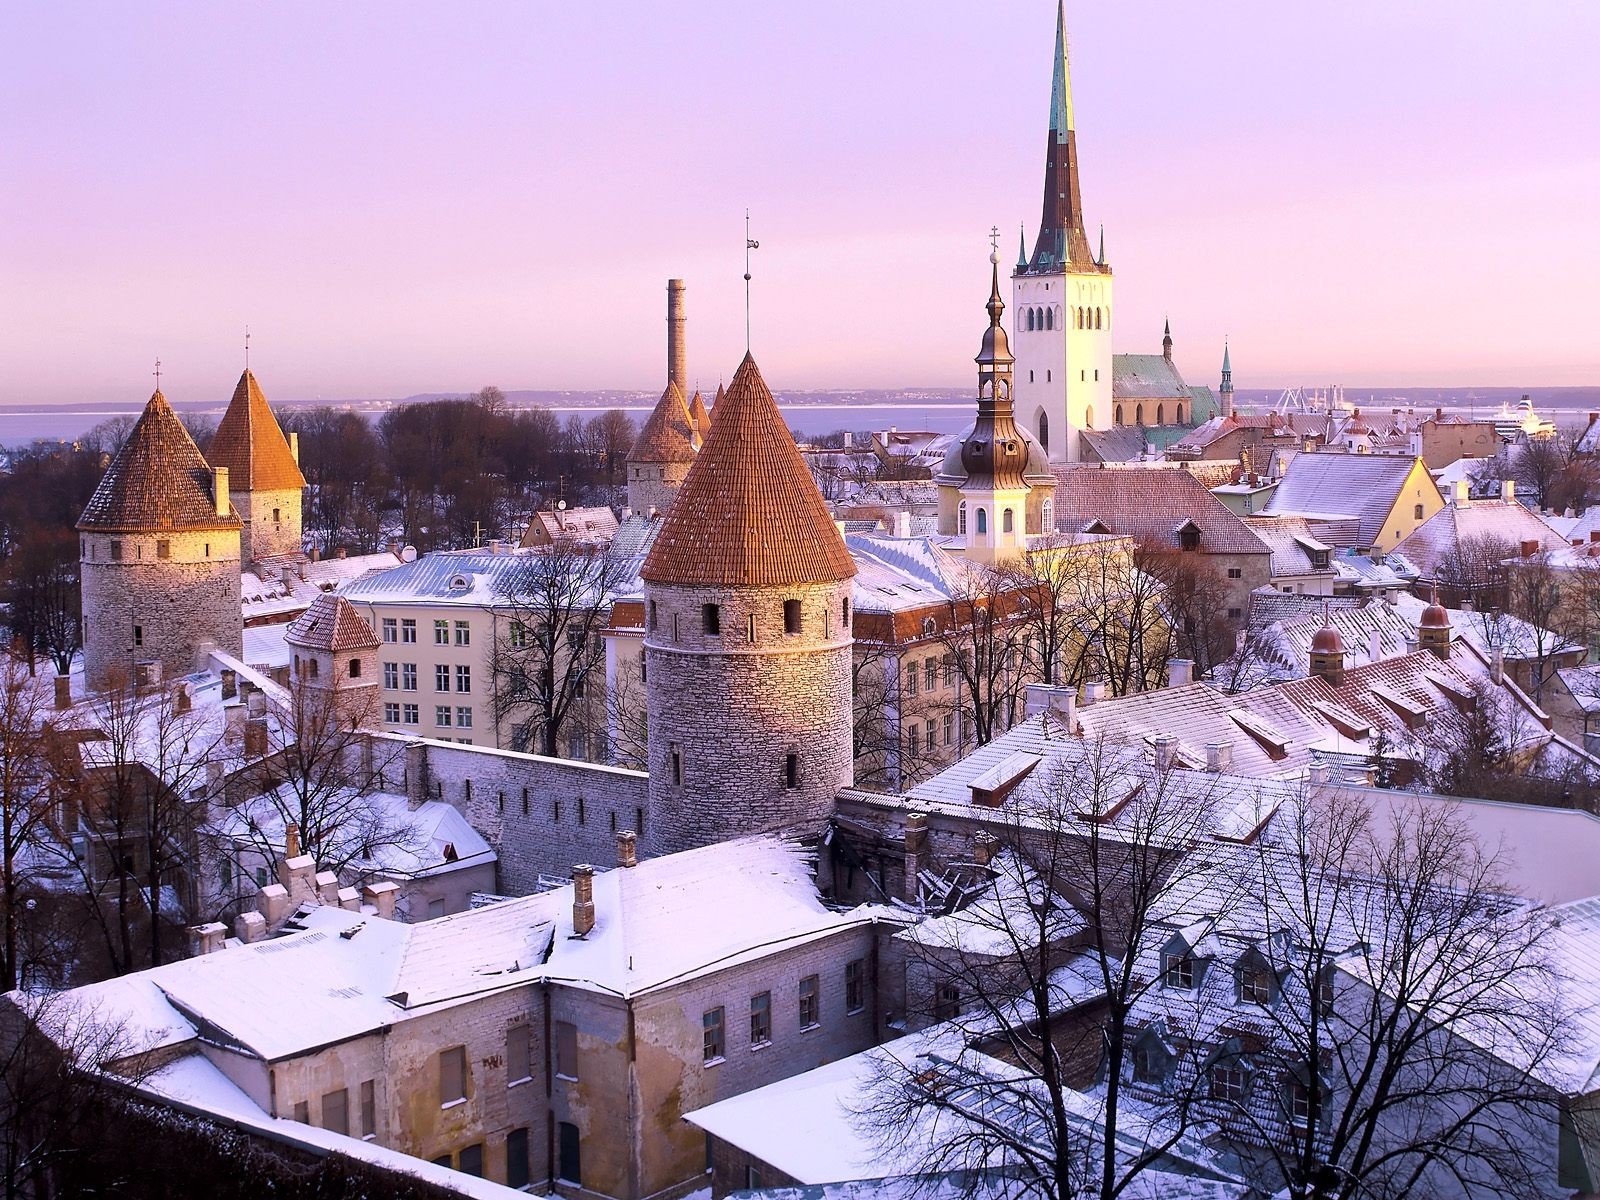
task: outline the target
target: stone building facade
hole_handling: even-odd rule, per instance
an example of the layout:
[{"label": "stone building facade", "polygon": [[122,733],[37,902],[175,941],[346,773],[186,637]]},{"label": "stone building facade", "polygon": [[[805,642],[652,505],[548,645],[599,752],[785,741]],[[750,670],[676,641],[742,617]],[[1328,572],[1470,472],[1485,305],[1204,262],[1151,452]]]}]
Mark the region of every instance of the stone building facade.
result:
[{"label": "stone building facade", "polygon": [[283,556],[298,557],[303,553],[302,498],[306,482],[298,464],[298,435],[284,436],[253,373],[245,369],[209,446],[207,458],[213,465],[229,468],[234,504],[241,519],[241,556],[245,564],[258,564]]}]

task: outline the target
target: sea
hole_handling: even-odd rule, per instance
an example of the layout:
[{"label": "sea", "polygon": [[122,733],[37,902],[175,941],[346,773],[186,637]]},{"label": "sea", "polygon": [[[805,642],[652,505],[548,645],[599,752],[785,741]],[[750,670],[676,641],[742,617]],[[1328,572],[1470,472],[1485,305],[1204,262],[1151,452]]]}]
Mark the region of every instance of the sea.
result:
[{"label": "sea", "polygon": [[[866,391],[791,392],[776,395],[785,419],[799,440],[817,439],[842,430],[857,435],[890,430],[950,433],[963,430],[975,415],[971,391],[958,389],[877,389]],[[1599,386],[1535,388],[1343,388],[1343,404],[1376,413],[1409,408],[1422,412],[1437,408],[1469,416],[1494,417],[1528,394],[1536,411],[1568,429],[1582,427],[1589,412],[1600,411]],[[71,442],[102,421],[118,416],[137,416],[141,406],[130,403],[89,403],[65,406],[16,406],[0,409],[0,447],[19,448],[38,441]],[[562,418],[620,408],[642,423],[659,397],[643,392],[512,392],[506,393],[509,408],[544,407]],[[1235,398],[1239,412],[1264,411],[1282,405],[1325,403],[1329,392],[1310,389],[1288,393],[1280,390],[1240,389]],[[272,400],[282,410],[318,404],[359,412],[375,421],[385,412],[404,404],[442,398],[447,394],[425,394],[396,399],[362,399],[343,401]],[[226,398],[214,403],[177,403],[178,409],[217,421],[226,407]]]}]

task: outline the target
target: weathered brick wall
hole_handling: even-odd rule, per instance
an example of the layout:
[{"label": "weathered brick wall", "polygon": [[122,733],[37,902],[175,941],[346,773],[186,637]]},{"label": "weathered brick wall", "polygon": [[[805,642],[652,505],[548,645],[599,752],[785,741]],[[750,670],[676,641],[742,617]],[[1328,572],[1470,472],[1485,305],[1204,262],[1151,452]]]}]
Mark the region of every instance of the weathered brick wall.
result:
[{"label": "weathered brick wall", "polygon": [[[81,567],[85,671],[90,688],[104,687],[111,675],[128,672],[134,662],[152,660],[160,663],[164,679],[193,671],[197,646],[208,640],[227,653],[241,656],[243,644],[240,599],[239,532],[228,530],[193,531],[167,531],[156,534],[83,534]],[[113,559],[112,542],[120,543],[121,560]],[[161,559],[158,546],[165,541],[170,556]],[[140,629],[142,645],[134,646],[134,626]]]},{"label": "weathered brick wall", "polygon": [[438,798],[456,807],[493,846],[499,857],[499,890],[517,896],[536,891],[540,875],[567,877],[576,862],[608,867],[616,862],[616,832],[630,829],[640,834],[638,852],[642,857],[655,852],[655,827],[646,778],[642,772],[521,753],[379,733],[375,759],[385,765],[385,783],[391,787],[404,787],[415,801]]},{"label": "weathered brick wall", "polygon": [[[749,833],[785,827],[820,827],[831,810],[833,793],[852,777],[851,636],[843,621],[843,604],[850,594],[848,582],[780,588],[648,588],[645,657],[647,670],[649,763],[658,848],[667,852],[710,844]],[[784,601],[798,598],[802,609],[801,633],[784,632]],[[704,605],[718,605],[720,633],[704,633]],[[798,755],[796,787],[786,787],[786,757]],[[675,746],[681,761],[681,783],[676,782],[671,762]]]},{"label": "weathered brick wall", "polygon": [[255,491],[244,491],[235,487],[230,497],[242,520],[241,541],[241,558],[247,565],[270,555],[301,553],[303,549],[302,532],[302,495],[298,489]]},{"label": "weathered brick wall", "polygon": [[710,1154],[712,1167],[711,1185],[713,1200],[719,1200],[730,1193],[754,1188],[795,1187],[801,1186],[800,1182],[727,1142],[712,1137]]}]

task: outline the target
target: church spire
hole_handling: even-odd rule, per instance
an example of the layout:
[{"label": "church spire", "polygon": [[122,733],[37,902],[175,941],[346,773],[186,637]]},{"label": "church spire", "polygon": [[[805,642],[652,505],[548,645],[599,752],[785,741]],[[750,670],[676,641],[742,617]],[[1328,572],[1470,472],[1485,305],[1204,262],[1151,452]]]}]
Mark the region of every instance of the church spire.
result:
[{"label": "church spire", "polygon": [[1221,380],[1219,388],[1219,415],[1226,417],[1231,417],[1233,413],[1234,386],[1232,381],[1231,362],[1228,344],[1225,340],[1224,358],[1222,364]]},{"label": "church spire", "polygon": [[1028,264],[1028,260],[1025,237],[1025,227],[1019,224],[1019,251],[1016,269],[1019,272],[1026,270]]},{"label": "church spire", "polygon": [[1163,356],[1168,362],[1172,362],[1173,352],[1173,341],[1170,329],[1170,319],[1168,318],[1165,323],[1163,340],[1162,344],[1163,350]]},{"label": "church spire", "polygon": [[1070,262],[1086,268],[1092,261],[1084,225],[1077,160],[1075,126],[1064,15],[1064,0],[1058,0],[1058,7],[1042,220],[1029,270],[1040,272],[1053,271]]}]

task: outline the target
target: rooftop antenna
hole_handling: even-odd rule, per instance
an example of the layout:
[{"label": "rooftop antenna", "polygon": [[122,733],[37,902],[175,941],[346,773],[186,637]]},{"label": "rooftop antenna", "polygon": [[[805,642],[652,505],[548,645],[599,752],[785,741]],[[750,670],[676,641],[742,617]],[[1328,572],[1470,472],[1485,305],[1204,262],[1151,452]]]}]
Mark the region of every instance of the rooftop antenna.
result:
[{"label": "rooftop antenna", "polygon": [[751,290],[750,251],[759,248],[759,242],[750,237],[750,213],[748,207],[745,216],[745,268],[744,279],[745,285],[746,331],[747,355],[750,350],[750,302]]},{"label": "rooftop antenna", "polygon": [[156,389],[159,393],[160,388],[161,362],[158,356],[155,361],[155,366],[153,372],[156,382]]}]

